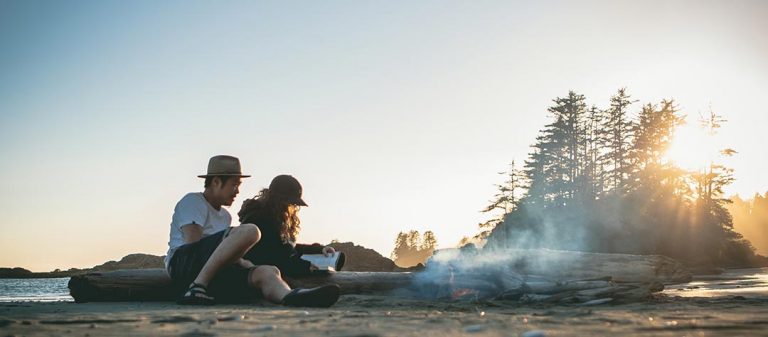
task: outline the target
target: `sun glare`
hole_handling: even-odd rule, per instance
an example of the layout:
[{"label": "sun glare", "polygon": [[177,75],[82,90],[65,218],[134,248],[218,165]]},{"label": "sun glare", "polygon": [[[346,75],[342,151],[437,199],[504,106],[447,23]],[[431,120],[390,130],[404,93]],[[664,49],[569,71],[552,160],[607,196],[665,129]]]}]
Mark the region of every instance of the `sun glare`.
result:
[{"label": "sun glare", "polygon": [[706,133],[697,123],[689,120],[686,124],[681,126],[676,130],[674,138],[670,147],[665,157],[678,167],[688,170],[699,171],[703,169],[712,162],[716,160],[718,155],[718,147],[715,141],[715,137]]}]

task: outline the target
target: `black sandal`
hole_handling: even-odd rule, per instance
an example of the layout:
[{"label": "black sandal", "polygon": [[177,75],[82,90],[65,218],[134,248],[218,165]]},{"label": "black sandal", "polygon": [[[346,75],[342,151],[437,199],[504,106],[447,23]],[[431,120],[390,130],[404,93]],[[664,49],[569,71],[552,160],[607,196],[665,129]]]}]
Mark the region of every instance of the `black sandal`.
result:
[{"label": "black sandal", "polygon": [[214,298],[207,294],[207,288],[203,285],[192,282],[189,287],[185,294],[177,301],[177,304],[184,305],[212,305],[215,303]]},{"label": "black sandal", "polygon": [[301,288],[297,288],[293,290],[283,298],[282,303],[287,306],[304,307],[329,307],[337,301],[340,295],[340,287],[335,284],[330,284],[309,289]]}]

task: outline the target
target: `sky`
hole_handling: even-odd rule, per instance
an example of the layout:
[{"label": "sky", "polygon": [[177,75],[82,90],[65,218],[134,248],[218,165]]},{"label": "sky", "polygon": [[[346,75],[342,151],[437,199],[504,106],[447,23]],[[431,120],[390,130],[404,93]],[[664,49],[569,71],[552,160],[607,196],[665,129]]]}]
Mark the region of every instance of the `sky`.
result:
[{"label": "sky", "polygon": [[201,191],[208,158],[219,153],[238,156],[248,177],[230,211],[235,215],[244,199],[252,197],[277,174],[292,174],[302,182],[308,207],[302,209],[301,242],[353,241],[389,256],[399,230],[433,230],[441,247],[455,246],[463,236],[471,236],[489,215],[478,212],[488,204],[511,161],[523,162],[539,130],[549,122],[547,109],[553,99],[574,90],[586,96],[588,103],[604,107],[621,86],[642,104],[674,97],[682,112],[693,118],[712,109],[728,119],[719,137],[739,154],[730,160],[737,180],[727,191],[747,196],[768,191],[768,160],[761,140],[768,118],[764,97],[768,89],[768,1],[264,1],[0,1],[0,267],[22,267],[35,271],[89,267],[135,252],[165,255],[173,206],[185,193]]}]

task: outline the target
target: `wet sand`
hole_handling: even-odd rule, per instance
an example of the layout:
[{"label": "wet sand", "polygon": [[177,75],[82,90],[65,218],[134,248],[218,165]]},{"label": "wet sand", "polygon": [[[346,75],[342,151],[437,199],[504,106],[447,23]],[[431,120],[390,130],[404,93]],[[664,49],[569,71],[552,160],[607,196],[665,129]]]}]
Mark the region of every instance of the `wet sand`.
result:
[{"label": "wet sand", "polygon": [[626,304],[605,304],[592,306],[539,304],[522,306],[512,302],[486,301],[475,302],[421,300],[391,296],[345,295],[334,307],[327,309],[289,308],[263,303],[244,305],[219,305],[208,307],[189,307],[167,302],[127,303],[0,303],[0,336],[230,336],[440,336],[521,336],[530,337],[553,336],[768,336],[768,295],[763,288],[768,280],[766,270],[729,271],[721,276],[703,276],[686,285],[671,286],[664,292],[645,302]]}]

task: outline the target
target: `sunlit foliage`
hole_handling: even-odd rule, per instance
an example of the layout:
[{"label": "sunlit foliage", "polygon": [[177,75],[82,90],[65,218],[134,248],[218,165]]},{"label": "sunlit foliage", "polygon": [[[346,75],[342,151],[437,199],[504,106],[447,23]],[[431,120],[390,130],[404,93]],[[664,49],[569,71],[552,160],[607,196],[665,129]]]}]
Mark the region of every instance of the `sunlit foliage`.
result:
[{"label": "sunlit foliage", "polygon": [[412,230],[408,232],[400,232],[397,237],[395,243],[395,247],[391,255],[392,260],[400,267],[411,267],[420,264],[425,264],[426,260],[432,255],[437,246],[437,241],[433,231],[424,231],[423,237],[417,230]]},{"label": "sunlit foliage", "polygon": [[[675,101],[668,99],[634,108],[635,102],[623,87],[611,98],[608,108],[588,107],[585,96],[571,91],[564,97],[554,99],[548,110],[551,120],[540,132],[533,145],[519,181],[523,181],[525,192],[497,224],[487,239],[488,247],[537,247],[606,252],[667,255],[694,265],[717,265],[740,266],[754,265],[759,260],[749,242],[732,230],[733,220],[725,206],[731,201],[723,197],[723,188],[733,181],[733,171],[718,160],[736,152],[723,146],[719,158],[713,158],[699,170],[688,170],[678,167],[666,155],[675,138],[675,130],[686,122]],[[712,112],[701,124],[710,135],[716,133],[725,120]],[[495,209],[498,199],[494,199],[487,210]],[[499,184],[500,196],[509,188]]]}]

